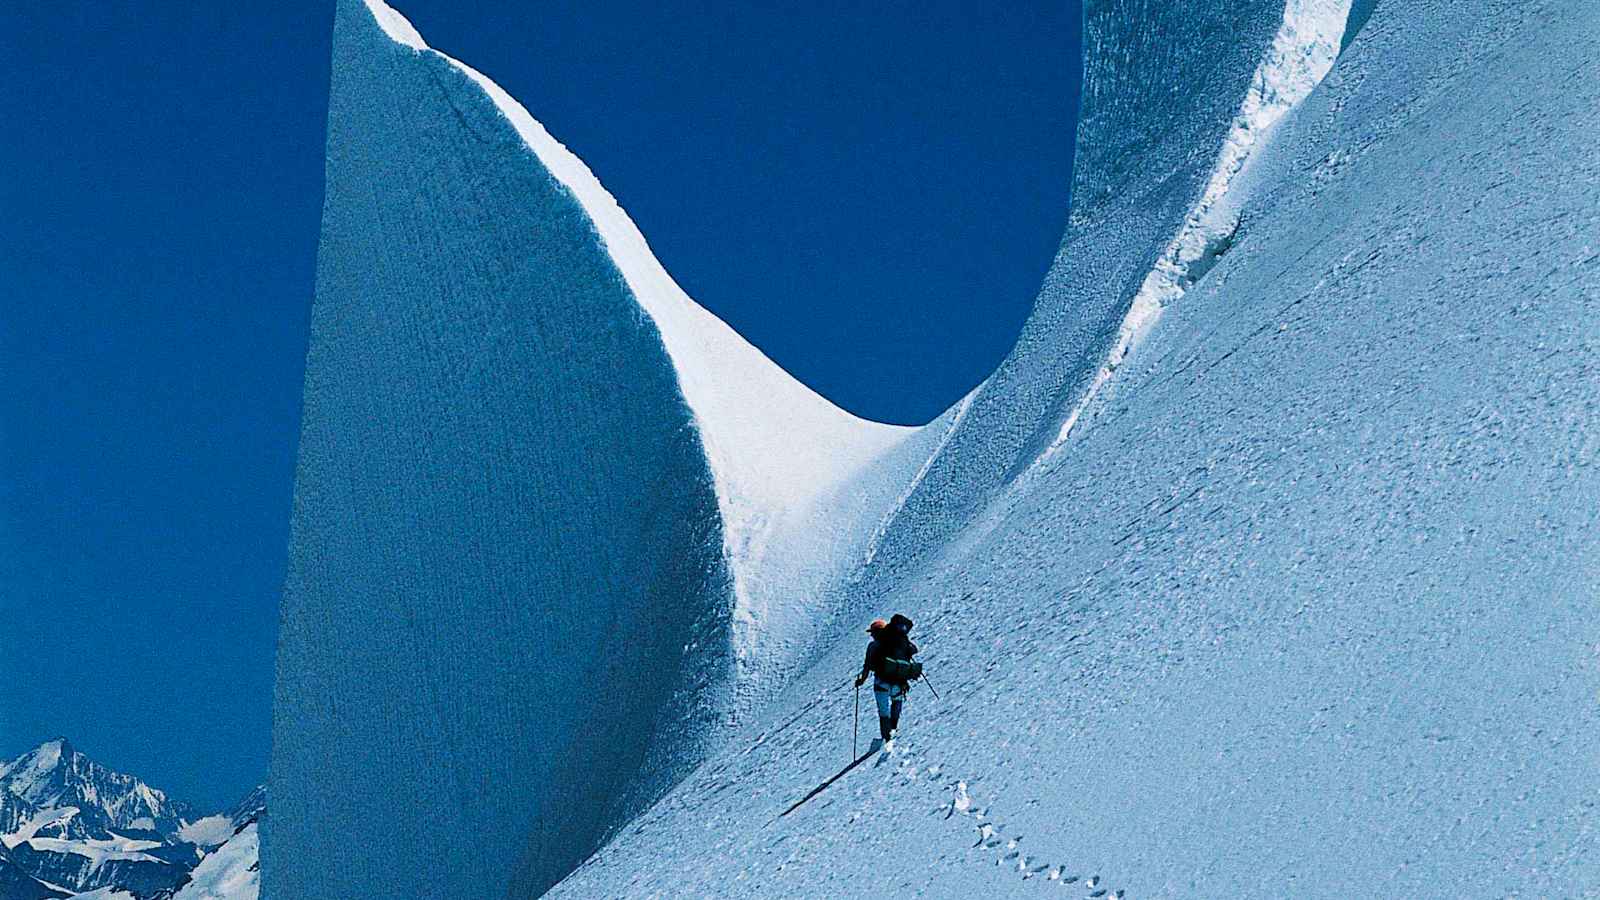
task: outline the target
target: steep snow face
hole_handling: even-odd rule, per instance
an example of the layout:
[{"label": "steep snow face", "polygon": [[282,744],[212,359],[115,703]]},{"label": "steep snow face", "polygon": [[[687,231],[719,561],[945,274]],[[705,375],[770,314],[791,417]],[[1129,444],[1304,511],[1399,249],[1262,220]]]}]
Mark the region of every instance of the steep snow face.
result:
[{"label": "steep snow face", "polygon": [[[737,658],[753,669],[757,657],[773,655],[763,640],[785,641],[778,617],[799,628],[805,616],[787,616],[785,606],[804,602],[809,591],[783,588],[813,556],[824,570],[833,568],[826,543],[801,534],[812,506],[903,442],[914,429],[866,421],[842,411],[783,371],[714,315],[689,298],[655,257],[641,232],[589,168],[500,86],[465,64],[441,53],[441,57],[475,80],[550,174],[568,189],[585,211],[634,297],[660,331],[686,402],[691,408],[713,477],[722,524],[724,550],[733,577]],[[432,52],[406,18],[380,0],[365,1],[389,37],[420,52]]]},{"label": "steep snow face", "polygon": [[909,896],[1345,897],[1590,896],[1599,880],[1600,615],[1600,155],[1600,8],[1585,0],[1383,1],[1334,67],[1252,160],[1248,231],[1205,277],[1172,303],[1063,447],[998,498],[880,599],[911,616],[939,699],[914,688],[894,755],[859,766],[787,817],[781,812],[845,765],[853,695],[835,679],[859,660],[859,640],[843,641],[734,748],[713,758],[556,889],[551,896],[838,897],[883,883],[884,860],[894,860],[893,893]]},{"label": "steep snow face", "polygon": [[1204,276],[1228,248],[1238,228],[1243,191],[1238,189],[1242,174],[1254,154],[1267,142],[1275,126],[1328,74],[1338,53],[1350,13],[1350,0],[1289,0],[1284,10],[1282,24],[1258,66],[1240,108],[1231,125],[1203,193],[1136,292],[1103,366],[1067,415],[1047,452],[1053,452],[1065,442],[1086,406],[1096,397],[1135,345],[1158,321],[1162,308],[1179,297]]},{"label": "steep snow face", "polygon": [[[276,809],[263,826],[263,891],[278,897],[460,895],[494,871],[505,890],[535,891],[582,857],[611,824],[676,775],[727,709],[731,591],[713,475],[659,331],[635,300],[580,202],[543,167],[480,84],[385,17],[388,33],[360,0],[343,0],[336,13],[326,189],[277,673],[271,790]],[[359,829],[369,836],[330,853],[326,835]]]}]

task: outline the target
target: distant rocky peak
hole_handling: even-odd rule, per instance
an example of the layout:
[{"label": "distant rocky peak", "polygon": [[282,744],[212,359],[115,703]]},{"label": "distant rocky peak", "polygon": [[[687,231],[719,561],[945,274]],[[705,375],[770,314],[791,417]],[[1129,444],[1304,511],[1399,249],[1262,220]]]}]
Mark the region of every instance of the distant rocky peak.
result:
[{"label": "distant rocky peak", "polygon": [[77,807],[88,824],[108,828],[148,831],[167,836],[175,833],[191,812],[187,807],[168,798],[166,794],[135,777],[109,769],[79,751],[65,738],[58,737],[44,743],[0,767],[0,789],[18,797],[39,808]]},{"label": "distant rocky peak", "polygon": [[264,812],[266,805],[266,785],[258,785],[230,811],[229,816],[236,827],[240,827],[248,822],[258,818]]}]

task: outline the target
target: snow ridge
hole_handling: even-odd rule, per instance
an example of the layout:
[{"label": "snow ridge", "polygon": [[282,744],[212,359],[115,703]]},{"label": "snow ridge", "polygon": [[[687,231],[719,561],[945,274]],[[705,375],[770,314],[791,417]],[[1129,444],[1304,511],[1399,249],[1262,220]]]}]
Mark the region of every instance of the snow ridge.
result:
[{"label": "snow ridge", "polygon": [[1352,0],[1288,0],[1280,28],[1262,59],[1226,137],[1204,192],[1135,294],[1105,363],[1062,423],[1057,436],[1040,459],[1048,459],[1066,442],[1088,404],[1095,399],[1130,353],[1159,320],[1166,305],[1181,297],[1213,267],[1232,242],[1239,223],[1241,174],[1269,139],[1276,125],[1306,97],[1329,72],[1338,56]]},{"label": "snow ridge", "polygon": [[233,837],[216,850],[209,854],[195,867],[190,881],[178,891],[174,900],[252,900],[259,896],[260,880],[258,823],[252,821],[240,828]]},{"label": "snow ridge", "polygon": [[899,445],[917,429],[874,422],[851,416],[799,382],[683,291],[655,257],[639,229],[590,169],[501,87],[471,67],[429,47],[404,16],[380,0],[364,1],[390,39],[421,52],[436,53],[481,86],[541,163],[580,202],[637,301],[658,328],[699,431],[713,477],[723,526],[724,551],[734,580],[735,651],[740,660],[748,658],[766,630],[774,579],[763,579],[763,572],[778,554],[808,552],[808,542],[785,534],[807,520],[803,512]]}]

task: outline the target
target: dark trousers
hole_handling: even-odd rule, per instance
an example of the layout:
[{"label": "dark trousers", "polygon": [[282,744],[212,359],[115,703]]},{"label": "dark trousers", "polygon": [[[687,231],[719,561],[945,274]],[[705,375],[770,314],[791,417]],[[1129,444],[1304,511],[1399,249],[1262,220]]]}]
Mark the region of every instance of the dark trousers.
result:
[{"label": "dark trousers", "polygon": [[907,688],[903,685],[874,680],[874,696],[879,713],[880,733],[883,740],[888,741],[893,731],[897,729]]}]

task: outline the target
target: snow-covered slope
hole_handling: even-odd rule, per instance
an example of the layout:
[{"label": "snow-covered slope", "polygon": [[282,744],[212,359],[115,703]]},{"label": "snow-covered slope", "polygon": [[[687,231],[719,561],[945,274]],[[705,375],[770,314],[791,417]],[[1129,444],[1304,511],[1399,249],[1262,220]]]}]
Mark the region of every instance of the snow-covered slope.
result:
[{"label": "snow-covered slope", "polygon": [[[551,896],[917,896],[1341,897],[1592,896],[1599,882],[1600,615],[1600,161],[1591,148],[1600,118],[1600,7],[1578,0],[1536,2],[1383,0],[1322,82],[1278,124],[1241,172],[1240,225],[1225,253],[1165,311],[1090,402],[1056,452],[991,459],[1023,462],[999,488],[978,473],[951,484],[988,493],[950,533],[868,602],[912,615],[940,701],[914,690],[899,755],[860,766],[787,817],[783,810],[846,763],[852,694],[839,680],[859,662],[859,642],[846,640],[748,732],[747,746],[716,755],[564,882]],[[1136,66],[1178,72],[1187,91],[1213,86],[1167,54],[1219,54],[1209,41],[1184,50],[1153,43],[1112,62],[1090,56],[1086,100],[1113,102]],[[1165,226],[1127,243],[1149,254],[1121,285],[1135,292],[1193,208],[1191,193]],[[1090,22],[1135,37],[1159,6],[1090,4]],[[1022,360],[1008,377],[1024,388],[1010,415],[1034,415],[1028,386],[1060,384],[1053,372]],[[1092,220],[1143,187],[1133,178],[1079,196]],[[1072,404],[1037,413],[1047,450]],[[1091,55],[1128,41],[1092,31]],[[1212,107],[1230,123],[1240,95]]]},{"label": "snow-covered slope", "polygon": [[188,883],[175,894],[173,900],[255,900],[259,895],[260,874],[258,824],[252,821],[241,827],[239,831],[214,851],[208,854],[195,868]]},{"label": "snow-covered slope", "polygon": [[[328,183],[278,684],[271,819],[265,821],[263,890],[269,897],[532,895],[583,859],[556,896],[981,896],[1042,890],[1144,896],[1573,896],[1600,882],[1594,845],[1600,641],[1600,427],[1600,171],[1590,147],[1600,103],[1600,9],[1578,0],[1241,0],[1232,4],[1093,0],[1085,6],[1085,82],[1070,227],[1017,347],[992,377],[933,424],[912,432],[872,427],[831,409],[683,296],[594,177],[493,83],[427,46],[393,9],[343,0],[336,24]],[[846,764],[860,616],[909,612],[941,701],[916,690],[897,754],[857,768],[786,816],[783,811]],[[767,658],[804,673],[788,685],[752,661]]]}]

